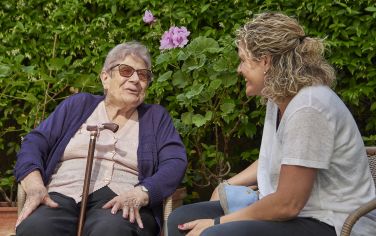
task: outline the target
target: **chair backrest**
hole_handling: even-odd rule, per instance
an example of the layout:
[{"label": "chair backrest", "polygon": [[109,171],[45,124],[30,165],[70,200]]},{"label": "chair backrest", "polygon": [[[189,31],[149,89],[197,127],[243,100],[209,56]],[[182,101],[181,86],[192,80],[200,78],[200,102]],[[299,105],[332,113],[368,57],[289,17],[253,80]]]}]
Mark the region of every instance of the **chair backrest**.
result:
[{"label": "chair backrest", "polygon": [[374,181],[375,186],[376,188],[376,147],[367,147],[367,154],[369,158],[369,164],[372,176]]}]

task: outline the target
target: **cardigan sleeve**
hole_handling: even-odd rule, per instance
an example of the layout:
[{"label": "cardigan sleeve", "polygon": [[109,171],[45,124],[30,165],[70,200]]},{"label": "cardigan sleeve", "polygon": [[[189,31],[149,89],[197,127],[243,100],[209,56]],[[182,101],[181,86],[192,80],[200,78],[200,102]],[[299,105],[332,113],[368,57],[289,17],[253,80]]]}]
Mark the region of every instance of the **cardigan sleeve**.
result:
[{"label": "cardigan sleeve", "polygon": [[54,111],[50,114],[48,118],[41,122],[39,126],[26,135],[23,140],[20,150],[17,155],[17,159],[14,171],[15,176],[17,181],[21,181],[24,177],[34,170],[38,169],[43,177],[45,177],[46,167],[49,156],[52,149],[62,135],[64,123],[65,123],[70,104],[73,102],[75,96],[71,96],[58,105]]},{"label": "cardigan sleeve", "polygon": [[156,170],[153,175],[144,178],[140,183],[148,189],[149,193],[150,206],[156,206],[162,203],[164,199],[172,194],[180,184],[184,176],[187,164],[186,150],[178,132],[177,131],[174,126],[171,118],[167,111],[162,106],[154,106],[159,110],[154,112],[161,115],[154,114],[153,119],[153,124],[156,142]]}]

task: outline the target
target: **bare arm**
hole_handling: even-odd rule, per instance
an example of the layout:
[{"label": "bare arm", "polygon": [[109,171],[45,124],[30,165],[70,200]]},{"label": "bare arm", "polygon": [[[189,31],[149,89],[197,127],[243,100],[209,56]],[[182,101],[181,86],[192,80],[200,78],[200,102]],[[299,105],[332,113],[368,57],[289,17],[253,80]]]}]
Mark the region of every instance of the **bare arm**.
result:
[{"label": "bare arm", "polygon": [[[228,183],[234,185],[240,185],[247,186],[256,185],[257,183],[257,176],[258,160],[254,162],[249,166],[241,172],[229,179],[228,178]],[[218,190],[218,186],[213,192],[210,201],[215,201],[219,200]]]},{"label": "bare arm", "polygon": [[279,183],[276,192],[269,195],[243,209],[228,215],[221,217],[221,223],[243,220],[279,220],[281,221],[290,219],[296,217],[303,208],[308,200],[317,174],[317,169],[304,167],[300,166],[282,165],[280,174]]},{"label": "bare arm", "polygon": [[240,185],[247,186],[256,185],[257,183],[257,174],[258,160],[257,160],[254,162],[249,166],[241,172],[229,179],[228,180],[229,184],[236,185]]}]

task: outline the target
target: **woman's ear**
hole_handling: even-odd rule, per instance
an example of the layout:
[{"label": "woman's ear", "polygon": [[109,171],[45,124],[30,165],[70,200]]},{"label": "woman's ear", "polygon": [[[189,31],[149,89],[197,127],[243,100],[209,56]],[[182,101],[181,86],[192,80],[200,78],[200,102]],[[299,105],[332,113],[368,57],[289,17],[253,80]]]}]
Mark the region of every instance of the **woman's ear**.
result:
[{"label": "woman's ear", "polygon": [[108,73],[104,71],[102,71],[100,75],[101,80],[103,88],[104,88],[104,90],[108,89],[108,85],[110,77]]},{"label": "woman's ear", "polygon": [[264,67],[264,71],[268,71],[270,69],[271,65],[271,56],[269,55],[264,55],[266,56],[262,56],[261,60],[262,64],[265,68]]}]

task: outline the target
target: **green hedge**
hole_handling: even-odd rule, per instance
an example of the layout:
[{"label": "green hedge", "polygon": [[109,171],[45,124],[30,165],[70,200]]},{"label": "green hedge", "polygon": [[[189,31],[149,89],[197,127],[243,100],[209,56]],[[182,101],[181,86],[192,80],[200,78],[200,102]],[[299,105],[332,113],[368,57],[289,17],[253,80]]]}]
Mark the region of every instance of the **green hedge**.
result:
[{"label": "green hedge", "polygon": [[[183,1],[177,0],[57,0],[53,1],[37,0],[5,0],[0,3],[1,42],[0,47],[0,162],[12,162],[19,147],[19,137],[28,132],[52,111],[57,104],[72,93],[80,91],[101,93],[102,89],[98,77],[106,53],[116,44],[131,40],[141,41],[150,48],[154,61],[153,71],[156,76],[149,90],[147,102],[163,104],[170,112],[186,144],[189,156],[189,166],[184,184],[191,187],[194,181],[201,186],[212,184],[257,158],[264,116],[264,108],[256,98],[246,98],[244,91],[244,81],[235,75],[238,60],[234,43],[234,31],[254,14],[265,11],[281,11],[297,18],[310,36],[325,37],[329,48],[327,55],[331,63],[336,67],[338,80],[335,90],[353,113],[367,145],[375,145],[376,113],[376,40],[376,4],[370,0],[349,1],[315,0],[245,1],[235,0],[226,1],[212,0]],[[159,41],[162,35],[171,26],[184,26],[191,32],[187,47],[160,52]],[[150,10],[158,20],[149,26],[141,20],[145,10]]]}]

